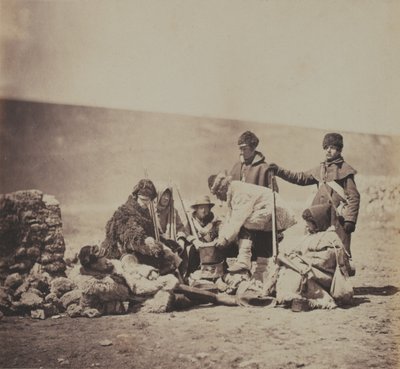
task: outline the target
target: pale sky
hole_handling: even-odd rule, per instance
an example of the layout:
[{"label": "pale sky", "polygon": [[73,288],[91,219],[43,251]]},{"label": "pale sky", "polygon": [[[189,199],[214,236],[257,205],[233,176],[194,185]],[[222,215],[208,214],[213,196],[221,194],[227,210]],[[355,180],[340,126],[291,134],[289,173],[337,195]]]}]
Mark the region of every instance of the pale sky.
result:
[{"label": "pale sky", "polygon": [[400,1],[376,0],[339,1],[301,0],[219,0],[71,1],[1,1],[0,96],[6,98],[173,113],[323,128],[332,130],[400,134]]}]

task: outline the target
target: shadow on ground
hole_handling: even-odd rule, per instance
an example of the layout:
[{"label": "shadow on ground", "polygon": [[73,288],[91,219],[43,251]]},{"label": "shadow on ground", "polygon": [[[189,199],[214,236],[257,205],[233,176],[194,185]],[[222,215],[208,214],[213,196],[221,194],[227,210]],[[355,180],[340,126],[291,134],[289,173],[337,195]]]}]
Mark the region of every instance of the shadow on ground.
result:
[{"label": "shadow on ground", "polygon": [[399,292],[399,288],[391,285],[386,285],[388,286],[376,287],[371,286],[361,287],[355,287],[354,290],[354,295],[372,295],[387,296],[391,296]]}]

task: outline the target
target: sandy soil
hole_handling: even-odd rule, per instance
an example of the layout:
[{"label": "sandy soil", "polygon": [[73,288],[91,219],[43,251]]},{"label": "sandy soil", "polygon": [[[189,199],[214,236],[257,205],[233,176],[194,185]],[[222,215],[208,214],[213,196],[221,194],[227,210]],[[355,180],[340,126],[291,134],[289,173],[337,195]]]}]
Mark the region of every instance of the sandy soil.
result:
[{"label": "sandy soil", "polygon": [[[329,311],[319,310],[297,313],[281,308],[254,308],[211,306],[202,306],[191,310],[157,315],[140,313],[121,316],[108,316],[95,319],[75,318],[48,319],[43,321],[20,317],[5,317],[0,322],[0,367],[54,368],[58,367],[75,368],[198,368],[393,368],[399,368],[400,318],[400,274],[398,270],[399,250],[398,246],[399,230],[387,229],[381,226],[371,229],[363,221],[353,239],[353,256],[357,265],[357,276],[353,278],[355,289],[354,307]],[[101,346],[103,339],[109,346]]]}]

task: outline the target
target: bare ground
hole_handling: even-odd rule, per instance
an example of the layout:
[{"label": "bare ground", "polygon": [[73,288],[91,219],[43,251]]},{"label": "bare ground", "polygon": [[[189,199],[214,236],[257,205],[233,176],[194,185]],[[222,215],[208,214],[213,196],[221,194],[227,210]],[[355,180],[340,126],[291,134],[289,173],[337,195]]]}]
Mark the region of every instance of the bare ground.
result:
[{"label": "bare ground", "polygon": [[[400,281],[398,269],[399,251],[399,230],[385,228],[377,225],[374,230],[364,224],[359,227],[353,239],[353,254],[357,267],[357,276],[353,278],[355,289],[354,305],[345,309],[323,310],[297,313],[281,308],[252,308],[213,306],[204,306],[185,311],[162,314],[148,314],[140,313],[121,316],[107,316],[95,319],[63,317],[59,319],[35,320],[25,317],[5,317],[0,322],[0,367],[53,368],[59,367],[72,368],[154,368],[173,369],[186,368],[329,368],[399,368],[400,318]],[[101,340],[109,340],[110,346],[101,346]]]}]

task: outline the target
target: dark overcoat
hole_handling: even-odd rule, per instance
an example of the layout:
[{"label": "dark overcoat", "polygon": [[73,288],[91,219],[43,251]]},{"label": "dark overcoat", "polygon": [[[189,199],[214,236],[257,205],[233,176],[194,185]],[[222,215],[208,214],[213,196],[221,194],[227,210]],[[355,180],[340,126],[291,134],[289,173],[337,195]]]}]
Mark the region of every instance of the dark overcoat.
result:
[{"label": "dark overcoat", "polygon": [[273,189],[272,186],[274,186],[275,191],[278,192],[278,188],[275,180],[273,177],[273,172],[268,169],[269,165],[266,163],[264,155],[256,150],[256,154],[252,162],[248,165],[240,161],[236,162],[231,171],[229,176],[232,176],[232,180],[236,180],[266,187]]},{"label": "dark overcoat", "polygon": [[346,233],[343,227],[345,222],[351,222],[356,223],[358,217],[360,202],[360,195],[357,189],[354,178],[357,171],[344,161],[342,157],[329,162],[327,161],[322,162],[319,166],[304,172],[294,172],[279,167],[276,175],[288,182],[304,186],[317,184],[318,190],[313,200],[311,205],[331,203],[337,209],[343,197],[326,183],[334,181],[343,189],[346,203],[340,216],[336,217],[335,224],[337,232],[347,250],[350,254],[350,247],[351,235]]}]

